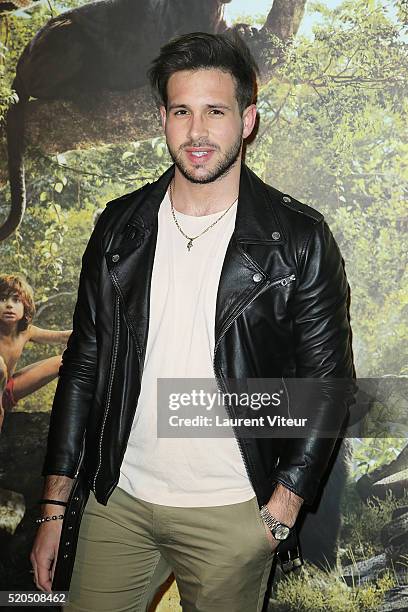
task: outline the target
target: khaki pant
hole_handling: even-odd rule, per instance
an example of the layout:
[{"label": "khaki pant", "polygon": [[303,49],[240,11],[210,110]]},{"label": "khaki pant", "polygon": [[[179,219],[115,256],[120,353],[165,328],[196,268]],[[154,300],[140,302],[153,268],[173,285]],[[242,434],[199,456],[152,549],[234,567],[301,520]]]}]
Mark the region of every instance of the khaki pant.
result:
[{"label": "khaki pant", "polygon": [[181,599],[180,603],[184,612],[260,612],[274,555],[255,498],[245,502],[223,506],[181,508],[154,504],[137,499],[116,487],[106,506],[97,503],[92,493],[86,506],[80,529],[78,545],[70,592],[70,604],[63,609],[69,611],[120,612],[144,612],[160,586],[173,570]]}]

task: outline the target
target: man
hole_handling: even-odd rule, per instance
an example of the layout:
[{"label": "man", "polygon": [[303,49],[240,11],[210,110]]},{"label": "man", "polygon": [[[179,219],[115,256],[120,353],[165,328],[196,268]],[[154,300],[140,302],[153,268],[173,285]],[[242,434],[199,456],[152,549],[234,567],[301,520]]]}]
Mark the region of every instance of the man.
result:
[{"label": "man", "polygon": [[[244,44],[221,35],[196,33],[175,39],[163,47],[150,72],[152,85],[160,100],[160,113],[168,147],[175,164],[158,181],[111,203],[100,216],[84,255],[73,329],[65,354],[52,412],[44,474],[46,478],[41,522],[31,556],[37,585],[44,590],[67,588],[72,567],[80,516],[85,504],[71,585],[69,610],[145,610],[157,586],[174,570],[184,610],[251,612],[261,608],[275,549],[290,534],[303,502],[313,502],[336,441],[316,435],[305,438],[163,438],[157,436],[157,378],[215,378],[220,391],[228,392],[230,380],[292,378],[349,378],[353,373],[347,305],[348,289],[338,248],[321,214],[268,186],[241,163],[243,142],[252,133],[256,119],[254,62]],[[321,415],[343,410],[346,400],[326,394],[315,410]],[[61,519],[68,499],[61,538]]]}]

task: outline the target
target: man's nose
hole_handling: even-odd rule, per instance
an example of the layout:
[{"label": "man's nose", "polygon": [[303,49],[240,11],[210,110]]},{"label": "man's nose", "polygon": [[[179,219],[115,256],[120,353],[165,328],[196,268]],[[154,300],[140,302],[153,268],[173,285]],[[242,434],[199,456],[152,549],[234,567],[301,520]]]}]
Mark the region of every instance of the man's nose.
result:
[{"label": "man's nose", "polygon": [[192,115],[190,122],[190,126],[189,133],[190,139],[195,142],[201,138],[208,136],[208,131],[205,119],[203,118],[201,114]]}]

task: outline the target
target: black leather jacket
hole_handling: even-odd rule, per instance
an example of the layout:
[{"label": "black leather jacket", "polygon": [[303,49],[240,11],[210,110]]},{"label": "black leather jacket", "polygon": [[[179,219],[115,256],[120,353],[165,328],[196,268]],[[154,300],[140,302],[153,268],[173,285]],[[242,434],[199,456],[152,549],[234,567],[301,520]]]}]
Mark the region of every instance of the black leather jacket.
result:
[{"label": "black leather jacket", "polygon": [[[243,164],[235,228],[226,253],[218,290],[215,327],[214,373],[220,389],[228,391],[228,379],[268,378],[353,378],[353,368],[348,310],[348,287],[339,250],[328,227],[320,213],[265,184]],[[72,334],[65,350],[53,406],[43,474],[75,476],[81,463],[82,484],[93,490],[98,501],[105,504],[116,486],[139,396],[148,331],[150,285],[157,233],[157,212],[175,170],[172,166],[159,180],[109,203],[101,215],[84,253]],[[315,499],[336,439],[316,436],[300,439],[245,438],[238,441],[247,472],[260,505],[268,501],[277,482],[281,483],[310,503]],[[325,413],[341,409],[339,399],[326,394],[320,409]]]}]

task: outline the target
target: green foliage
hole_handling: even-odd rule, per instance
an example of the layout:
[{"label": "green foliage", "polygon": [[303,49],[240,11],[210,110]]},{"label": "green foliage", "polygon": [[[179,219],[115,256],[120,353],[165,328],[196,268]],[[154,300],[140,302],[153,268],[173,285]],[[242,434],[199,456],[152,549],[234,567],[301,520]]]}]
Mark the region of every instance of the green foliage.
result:
[{"label": "green foliage", "polygon": [[353,463],[351,472],[351,476],[355,479],[357,479],[364,474],[390,462],[396,458],[400,452],[405,446],[407,442],[405,438],[398,438],[379,437],[373,438],[355,439],[353,449]]},{"label": "green foliage", "polygon": [[232,25],[236,25],[241,23],[244,24],[254,26],[262,27],[266,20],[267,15],[263,13],[257,13],[249,12],[247,13],[243,13],[235,17]]},{"label": "green foliage", "polygon": [[276,597],[279,602],[278,609],[282,612],[290,612],[294,610],[298,612],[346,612],[358,612],[376,610],[383,600],[385,592],[397,584],[394,578],[389,572],[379,579],[375,583],[357,588],[350,588],[344,583],[339,572],[334,571],[328,572],[310,566],[302,568],[300,574],[286,576],[278,583]]},{"label": "green foliage", "polygon": [[[14,410],[14,412],[26,412],[30,413],[43,412],[50,412],[57,383],[56,379],[45,386],[28,396],[20,400]],[[34,361],[33,357],[31,354],[31,360]]]},{"label": "green foliage", "polygon": [[406,133],[407,115],[406,91],[408,74],[407,47],[401,35],[402,26],[390,20],[382,4],[375,2],[345,2],[333,10],[322,3],[314,4],[323,19],[314,29],[314,39],[298,38],[293,45],[286,48],[286,60],[268,83],[259,91],[260,130],[254,146],[248,148],[247,160],[251,167],[267,181],[307,202],[325,214],[344,256],[351,289],[351,310],[357,371],[360,376],[375,376],[405,373],[407,365],[405,342],[407,331],[406,253],[408,249],[404,203],[408,189],[408,177]]},{"label": "green foliage", "polygon": [[408,504],[408,492],[400,499],[395,498],[390,491],[385,500],[373,499],[365,503],[361,500],[356,492],[354,483],[350,483],[343,501],[343,523],[340,542],[342,552],[341,561],[344,565],[370,557],[384,552],[384,546],[381,541],[381,531],[383,526],[391,521],[393,511],[399,507]]},{"label": "green foliage", "polygon": [[[382,527],[391,519],[392,512],[395,508],[408,503],[408,496],[399,500],[388,496],[387,500],[371,502],[366,506],[357,496],[354,484],[350,483],[344,503],[345,523],[341,537],[343,553],[337,568],[328,572],[306,564],[300,572],[294,572],[282,577],[275,587],[274,598],[268,608],[272,612],[354,612],[379,610],[386,592],[398,585],[401,577],[392,570],[386,570],[373,582],[358,586],[348,587],[342,577],[342,567],[361,560],[367,560],[373,555],[385,552],[379,538]],[[400,561],[397,566],[399,571],[404,562]]]},{"label": "green foliage", "polygon": [[[14,77],[16,64],[26,44],[32,39],[35,34],[48,20],[54,13],[50,10],[51,4],[43,3],[33,4],[31,8],[23,11],[16,11],[9,14],[3,14],[0,21],[0,120],[0,124],[4,119],[5,113],[8,107],[8,104],[16,99],[16,95],[12,88],[12,82]],[[76,5],[80,5],[79,1]]]}]

